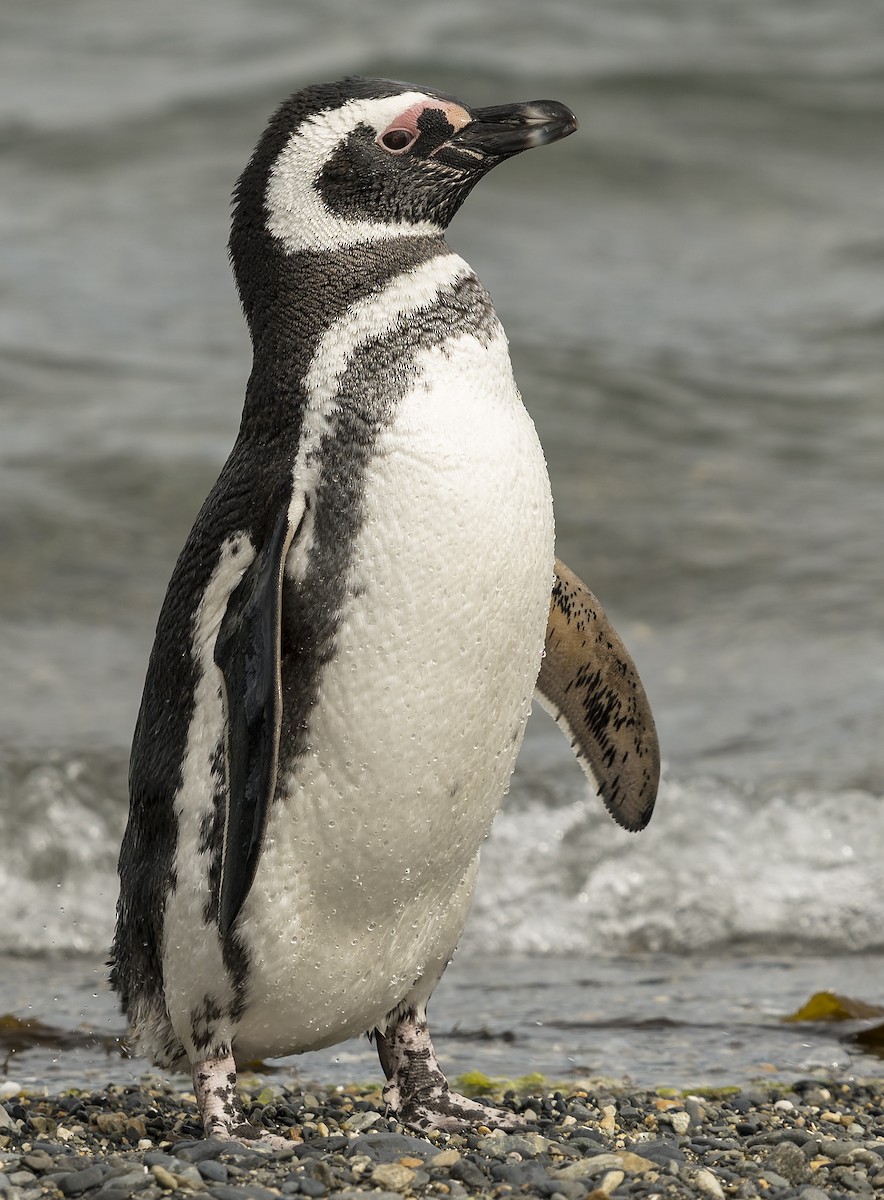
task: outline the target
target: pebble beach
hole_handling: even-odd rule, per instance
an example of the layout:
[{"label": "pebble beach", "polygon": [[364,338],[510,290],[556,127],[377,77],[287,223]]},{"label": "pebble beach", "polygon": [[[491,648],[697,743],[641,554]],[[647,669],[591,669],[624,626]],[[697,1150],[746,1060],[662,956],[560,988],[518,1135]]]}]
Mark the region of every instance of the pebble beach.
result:
[{"label": "pebble beach", "polygon": [[175,1198],[199,1193],[217,1200],[270,1200],[277,1196],[329,1197],[334,1200],[370,1194],[377,1200],[397,1200],[401,1197],[549,1197],[553,1200],[600,1200],[604,1197],[776,1197],[780,1200],[833,1200],[884,1191],[884,1087],[881,1082],[799,1080],[788,1086],[727,1089],[688,1095],[665,1089],[635,1091],[605,1082],[559,1090],[497,1091],[492,1098],[524,1116],[525,1129],[507,1134],[481,1126],[467,1133],[418,1136],[386,1116],[381,1092],[356,1088],[306,1091],[265,1084],[245,1091],[244,1100],[252,1124],[291,1138],[291,1148],[266,1152],[252,1145],[201,1139],[193,1095],[151,1076],[136,1086],[112,1086],[102,1092],[7,1096],[0,1106],[0,1196],[13,1200],[72,1196],[107,1200]]}]

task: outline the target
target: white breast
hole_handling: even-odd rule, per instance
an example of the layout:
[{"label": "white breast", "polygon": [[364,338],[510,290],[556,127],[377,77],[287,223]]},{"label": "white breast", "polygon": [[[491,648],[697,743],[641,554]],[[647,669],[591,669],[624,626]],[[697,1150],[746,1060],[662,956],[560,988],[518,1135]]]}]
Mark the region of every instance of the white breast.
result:
[{"label": "white breast", "polygon": [[286,783],[288,801],[273,808],[260,866],[239,927],[252,952],[251,996],[236,1040],[246,1053],[275,1054],[333,1043],[367,1028],[398,1003],[422,974],[451,955],[467,915],[476,856],[507,785],[524,730],[542,652],[553,569],[552,506],[545,464],[535,431],[514,386],[503,331],[487,345],[467,334],[420,355],[417,381],[397,407],[394,423],[381,434],[365,480],[364,519],[348,574],[347,601],[332,661],[323,672],[319,702],[310,719],[308,752]]}]

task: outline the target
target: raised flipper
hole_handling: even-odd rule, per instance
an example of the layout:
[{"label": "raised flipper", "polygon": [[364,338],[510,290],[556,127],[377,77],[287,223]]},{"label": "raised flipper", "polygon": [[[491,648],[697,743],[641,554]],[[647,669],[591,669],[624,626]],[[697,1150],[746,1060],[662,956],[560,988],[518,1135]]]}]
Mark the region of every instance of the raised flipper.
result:
[{"label": "raised flipper", "polygon": [[654,807],[659,780],[660,758],[655,725],[646,693],[631,658],[596,597],[568,567],[557,559],[546,637],[545,652],[536,686],[538,699],[565,732],[580,763],[614,820],[631,831],[646,827]]},{"label": "raised flipper", "polygon": [[261,849],[268,810],[276,782],[281,716],[280,655],[283,569],[293,532],[287,508],[282,510],[265,545],[260,549],[230,597],[216,640],[214,659],[223,676],[227,730],[227,807],[220,890],[219,927],[222,937],[230,931],[253,882]]}]

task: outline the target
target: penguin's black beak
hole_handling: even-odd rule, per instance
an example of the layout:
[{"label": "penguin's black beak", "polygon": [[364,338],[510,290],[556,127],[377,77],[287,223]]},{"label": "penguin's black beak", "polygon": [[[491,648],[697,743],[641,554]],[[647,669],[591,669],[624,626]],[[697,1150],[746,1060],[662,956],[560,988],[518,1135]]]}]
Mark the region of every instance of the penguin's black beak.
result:
[{"label": "penguin's black beak", "polygon": [[578,126],[576,116],[562,103],[545,100],[538,100],[517,104],[493,106],[471,110],[472,120],[450,139],[448,145],[465,153],[499,161],[528,149],[559,140],[575,132]]}]

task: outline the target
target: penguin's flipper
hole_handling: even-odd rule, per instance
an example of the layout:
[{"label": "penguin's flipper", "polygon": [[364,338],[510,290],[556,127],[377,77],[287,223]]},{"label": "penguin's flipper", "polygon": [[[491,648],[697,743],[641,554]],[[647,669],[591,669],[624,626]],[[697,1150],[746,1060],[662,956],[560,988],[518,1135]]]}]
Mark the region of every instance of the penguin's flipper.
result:
[{"label": "penguin's flipper", "polygon": [[252,884],[260,855],[265,824],[276,781],[281,715],[280,649],[283,570],[293,532],[287,507],[279,515],[269,537],[250,564],[230,597],[217,637],[213,657],[223,676],[227,727],[227,808],[219,903],[219,930],[224,937],[233,925]]},{"label": "penguin's flipper", "polygon": [[548,621],[544,655],[536,686],[537,696],[569,738],[576,755],[613,819],[633,832],[644,828],[651,817],[658,789],[660,766],[659,744],[649,702],[632,659],[595,596],[567,566],[557,559]]}]

